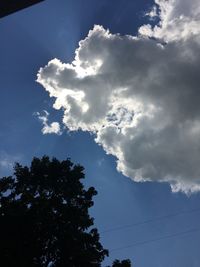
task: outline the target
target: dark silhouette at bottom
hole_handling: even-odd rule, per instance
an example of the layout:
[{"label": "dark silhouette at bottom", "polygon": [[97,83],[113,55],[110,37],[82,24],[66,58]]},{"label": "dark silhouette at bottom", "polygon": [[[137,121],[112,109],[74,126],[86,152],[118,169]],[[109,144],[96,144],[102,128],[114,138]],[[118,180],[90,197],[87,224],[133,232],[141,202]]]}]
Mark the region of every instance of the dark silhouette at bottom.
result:
[{"label": "dark silhouette at bottom", "polygon": [[[0,178],[0,265],[6,267],[54,267],[96,267],[100,266],[105,257],[108,256],[108,250],[104,249],[99,240],[98,230],[92,227],[94,219],[88,213],[89,208],[93,206],[93,197],[98,192],[92,187],[85,189],[81,181],[84,177],[84,168],[79,165],[74,165],[69,159],[62,161],[44,156],[42,159],[34,158],[30,167],[22,166],[17,163],[14,168],[14,172],[13,176]],[[128,267],[132,265],[129,260],[119,261],[117,260],[113,262],[113,267]]]}]

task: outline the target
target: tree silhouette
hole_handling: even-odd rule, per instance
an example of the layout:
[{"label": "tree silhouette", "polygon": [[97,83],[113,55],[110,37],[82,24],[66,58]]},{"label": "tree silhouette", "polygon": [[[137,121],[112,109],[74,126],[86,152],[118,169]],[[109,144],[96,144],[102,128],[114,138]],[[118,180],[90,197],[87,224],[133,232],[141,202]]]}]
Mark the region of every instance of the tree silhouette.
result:
[{"label": "tree silhouette", "polygon": [[17,163],[14,168],[14,176],[0,178],[0,265],[4,267],[44,267],[54,266],[59,267],[90,267],[101,266],[101,263],[108,254],[108,251],[104,249],[99,240],[99,235],[96,228],[91,228],[93,221],[87,210],[94,205],[92,199],[97,193],[93,186],[86,190],[81,182],[84,177],[83,167],[79,165],[75,165],[68,159],[60,162],[56,158],[50,159],[46,156],[40,159],[38,158],[33,158],[30,168],[24,167]]},{"label": "tree silhouette", "polygon": [[112,265],[112,267],[131,267],[131,261],[128,259],[120,261],[119,260],[115,260]]}]

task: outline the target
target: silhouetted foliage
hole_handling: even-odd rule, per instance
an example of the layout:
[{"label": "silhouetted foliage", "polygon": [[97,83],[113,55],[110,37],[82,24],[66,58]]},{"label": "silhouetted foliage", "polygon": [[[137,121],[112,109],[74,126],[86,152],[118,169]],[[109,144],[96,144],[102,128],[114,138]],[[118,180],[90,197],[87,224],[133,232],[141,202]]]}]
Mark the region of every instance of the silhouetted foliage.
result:
[{"label": "silhouetted foliage", "polygon": [[112,265],[112,267],[131,267],[131,261],[128,259],[124,260],[121,260],[123,261],[117,260],[115,260]]},{"label": "silhouetted foliage", "polygon": [[[88,213],[88,209],[93,206],[92,197],[97,194],[96,190],[92,187],[86,190],[80,180],[84,178],[83,167],[73,164],[70,160],[60,161],[54,158],[52,160],[46,157],[40,159],[34,158],[31,164],[30,168],[16,164],[14,170],[14,175],[0,179],[0,266],[5,267],[41,267],[45,266],[68,267],[90,267],[101,266],[101,263],[108,254],[108,251],[104,249],[99,241],[99,235],[96,228],[90,229],[93,224],[93,220]],[[112,265],[115,266],[131,266],[129,265]]]}]

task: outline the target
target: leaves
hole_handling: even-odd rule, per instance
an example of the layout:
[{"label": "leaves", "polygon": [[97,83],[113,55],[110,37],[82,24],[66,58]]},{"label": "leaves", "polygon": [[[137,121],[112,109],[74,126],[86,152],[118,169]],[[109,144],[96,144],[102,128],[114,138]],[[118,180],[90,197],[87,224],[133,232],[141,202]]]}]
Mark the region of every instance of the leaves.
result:
[{"label": "leaves", "polygon": [[62,161],[44,156],[42,159],[34,158],[31,164],[30,168],[24,167],[17,163],[14,169],[14,173],[13,177],[5,177],[0,180],[0,259],[3,266],[25,266],[47,266],[50,262],[56,266],[99,266],[104,257],[108,255],[108,251],[103,248],[99,241],[99,235],[97,229],[90,229],[93,224],[93,219],[89,215],[88,210],[93,204],[92,197],[97,194],[96,190],[92,187],[86,190],[80,180],[84,178],[84,168],[79,165],[74,165],[69,159]]}]

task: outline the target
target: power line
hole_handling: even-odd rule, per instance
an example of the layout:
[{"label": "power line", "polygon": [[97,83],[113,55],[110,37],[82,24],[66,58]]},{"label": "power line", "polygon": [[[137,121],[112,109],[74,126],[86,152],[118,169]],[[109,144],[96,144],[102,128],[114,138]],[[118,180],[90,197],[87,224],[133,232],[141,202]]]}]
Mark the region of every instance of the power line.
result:
[{"label": "power line", "polygon": [[184,211],[168,214],[169,215],[160,216],[156,218],[152,218],[147,220],[141,221],[127,225],[120,226],[112,228],[102,231],[101,230],[101,234],[107,233],[110,232],[122,230],[127,228],[131,228],[135,226],[146,224],[157,221],[165,219],[172,217],[175,217],[179,215],[186,214],[190,214],[195,212],[199,212],[200,210],[200,208],[195,208],[197,209],[187,210],[189,211]]},{"label": "power line", "polygon": [[141,245],[147,244],[149,243],[158,241],[166,239],[172,238],[183,235],[196,232],[199,231],[200,231],[200,228],[195,228],[193,229],[192,229],[185,231],[177,233],[171,234],[172,235],[167,235],[160,237],[156,238],[143,241],[140,241],[129,245],[116,248],[110,250],[110,252],[121,250],[129,248],[134,247]]}]

